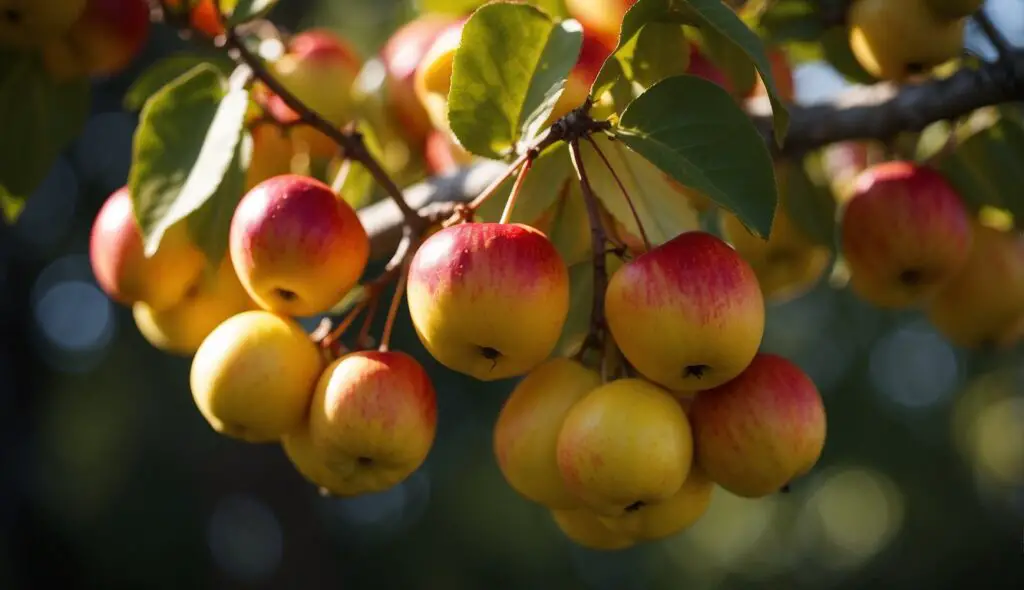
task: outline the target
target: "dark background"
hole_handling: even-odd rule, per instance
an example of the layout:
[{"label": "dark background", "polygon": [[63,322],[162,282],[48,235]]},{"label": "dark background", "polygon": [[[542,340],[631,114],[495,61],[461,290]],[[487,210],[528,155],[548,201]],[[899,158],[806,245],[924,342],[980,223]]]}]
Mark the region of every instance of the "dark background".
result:
[{"label": "dark background", "polygon": [[[826,398],[830,434],[822,461],[786,495],[750,501],[718,491],[709,513],[692,529],[671,539],[618,553],[597,553],[570,545],[542,509],[519,498],[504,482],[491,455],[491,427],[511,383],[484,385],[442,369],[423,352],[403,312],[393,344],[418,356],[434,377],[440,404],[438,439],[424,468],[387,493],[347,500],[322,498],[296,474],[278,447],[241,444],[214,434],[194,408],[188,386],[188,360],[158,353],[139,336],[128,308],[113,305],[95,286],[87,256],[89,226],[103,199],[126,181],[135,116],[122,110],[120,96],[145,65],[183,45],[169,30],[157,29],[139,62],[121,76],[96,82],[92,117],[82,135],[58,162],[15,226],[0,234],[0,589],[310,589],[319,588],[493,589],[845,588],[1024,588],[1024,367],[1020,350],[995,356],[970,354],[952,348],[917,314],[884,314],[825,284],[799,301],[771,307],[764,348],[794,358],[815,380]],[[314,23],[344,32],[370,55],[409,8],[395,0],[309,3],[288,0],[275,9],[274,18],[292,29]],[[797,75],[803,98],[834,92],[834,80],[810,67]],[[1005,0],[997,14],[1019,44],[1024,36],[1024,3]]]}]

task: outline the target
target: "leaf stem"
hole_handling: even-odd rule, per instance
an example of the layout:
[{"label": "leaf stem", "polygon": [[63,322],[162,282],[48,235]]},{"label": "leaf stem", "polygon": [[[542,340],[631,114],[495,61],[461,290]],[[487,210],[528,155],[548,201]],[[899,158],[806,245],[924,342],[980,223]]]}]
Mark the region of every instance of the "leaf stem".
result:
[{"label": "leaf stem", "polygon": [[651,250],[651,244],[632,199],[627,190],[624,184],[608,159],[590,135],[584,137],[590,144],[599,156],[605,165],[620,189],[628,205],[632,215],[640,233],[646,251]]},{"label": "leaf stem", "polygon": [[520,170],[506,203],[502,214],[499,223],[504,224],[509,223],[516,202],[521,191],[522,186],[529,171],[532,167],[534,161],[534,157],[529,157],[535,152],[529,151],[525,160]]},{"label": "leaf stem", "polygon": [[591,228],[591,243],[593,258],[593,300],[591,313],[590,330],[577,356],[582,357],[588,349],[603,351],[606,334],[606,323],[604,313],[605,293],[608,281],[605,250],[606,236],[599,212],[597,200],[584,167],[578,138],[569,142],[571,159],[579,180]]}]

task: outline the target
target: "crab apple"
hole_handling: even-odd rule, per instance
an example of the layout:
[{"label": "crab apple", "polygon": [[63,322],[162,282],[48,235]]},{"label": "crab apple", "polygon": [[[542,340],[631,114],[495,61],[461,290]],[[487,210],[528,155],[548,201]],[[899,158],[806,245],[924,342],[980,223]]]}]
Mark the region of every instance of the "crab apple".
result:
[{"label": "crab apple", "polygon": [[448,368],[483,381],[489,381],[523,375],[544,361],[553,351],[560,337],[569,310],[569,280],[567,267],[556,249],[544,234],[523,224],[465,223],[442,229],[425,240],[413,257],[408,274],[407,299],[413,325],[422,343],[433,357]]},{"label": "crab apple", "polygon": [[366,267],[369,256],[369,238],[354,209],[322,182],[309,177],[289,174],[273,177],[257,185],[241,199],[232,219],[229,234],[229,253],[239,278],[254,300],[265,309],[290,316],[310,316],[326,311],[339,302],[356,284]]},{"label": "crab apple", "polygon": [[616,47],[623,19],[629,8],[636,3],[636,0],[566,0],[565,4],[568,14],[581,24],[586,34],[594,36],[610,50]]},{"label": "crab apple", "polygon": [[86,0],[0,0],[0,46],[9,46],[21,48],[33,48],[58,37],[66,32],[85,10]]},{"label": "crab apple", "polygon": [[[197,0],[192,6],[189,17],[189,22],[192,28],[210,37],[216,37],[224,33],[224,28],[217,13],[218,8],[215,0]],[[221,0],[221,9],[230,14],[238,0]],[[164,0],[169,9],[178,9],[183,1],[187,3],[190,0]]]},{"label": "crab apple", "polygon": [[591,86],[596,79],[606,58],[610,55],[610,51],[601,44],[597,39],[584,34],[579,56],[566,81],[565,86],[545,124],[550,125],[584,103],[589,96]]},{"label": "crab apple", "polygon": [[417,66],[413,76],[413,87],[415,96],[426,113],[433,127],[444,132],[450,131],[447,119],[447,99],[450,88],[455,54],[459,46],[466,19],[461,19],[447,25],[436,37]]},{"label": "crab apple", "polygon": [[936,170],[913,162],[891,161],[867,168],[855,180],[850,198],[845,202],[840,223],[841,248],[850,272],[850,288],[865,300],[879,307],[899,309],[918,305],[933,296],[965,263],[969,255],[972,236],[971,217],[955,188]]},{"label": "crab apple", "polygon": [[525,498],[551,508],[567,509],[579,506],[579,499],[566,489],[556,459],[557,440],[565,417],[576,402],[601,385],[601,377],[597,372],[574,360],[555,357],[538,366],[517,384],[500,411],[494,428],[493,445],[499,468],[510,486]]},{"label": "crab apple", "polygon": [[187,356],[194,354],[205,339],[220,323],[242,312],[258,308],[239,281],[229,258],[225,257],[214,273],[205,273],[197,284],[185,294],[183,298],[170,308],[159,311],[140,301],[132,306],[134,320],[141,334],[150,344],[159,349],[176,355]]},{"label": "crab apple", "polygon": [[613,531],[604,524],[594,512],[584,508],[574,509],[553,509],[550,513],[557,527],[572,542],[583,547],[597,551],[609,551],[625,549],[636,544],[636,540],[627,535]]},{"label": "crab apple", "polygon": [[318,380],[324,369],[324,360],[320,350],[298,323],[267,311],[254,310],[240,313],[219,324],[202,343],[193,358],[190,373],[190,386],[196,406],[215,431],[226,436],[253,443],[274,442],[303,425]]},{"label": "crab apple", "polygon": [[600,515],[617,517],[640,510],[646,505],[668,500],[682,488],[692,465],[693,442],[690,424],[682,407],[669,392],[642,379],[628,378],[609,382],[593,390],[572,406],[564,420],[557,441],[557,463],[566,488],[586,506]]},{"label": "crab apple", "polygon": [[289,131],[273,124],[256,124],[250,131],[252,139],[252,154],[249,167],[246,173],[245,187],[247,192],[260,183],[273,177],[290,173],[292,169],[292,160],[295,154]]},{"label": "crab apple", "polygon": [[150,27],[149,8],[145,0],[87,0],[84,11],[64,34],[44,44],[42,50],[43,65],[54,79],[63,80],[89,76],[104,76],[116,74],[125,69],[140,52],[148,38]]},{"label": "crab apple", "polygon": [[380,51],[380,56],[386,71],[386,83],[387,101],[398,120],[405,135],[415,143],[425,140],[432,128],[430,117],[417,97],[415,87],[415,77],[417,68],[440,33],[458,21],[453,17],[437,14],[425,14],[407,23],[394,32]]},{"label": "crab apple", "polygon": [[129,188],[125,186],[112,193],[100,208],[91,228],[89,247],[90,264],[98,285],[111,299],[126,305],[144,302],[154,310],[164,310],[179,302],[198,281],[206,265],[206,258],[189,237],[185,223],[180,222],[166,230],[156,253],[150,257],[145,256],[143,237],[135,215]]},{"label": "crab apple", "polygon": [[826,436],[826,415],[822,399],[812,380],[794,363],[778,355],[759,353],[741,375],[716,389],[699,392],[690,407],[689,414],[693,429],[696,463],[710,479],[726,490],[738,496],[752,498],[761,497],[778,491],[795,478],[808,472],[817,462],[823,450]]},{"label": "crab apple", "polygon": [[1024,317],[1024,237],[1018,231],[998,229],[975,221],[973,242],[967,262],[941,289],[927,308],[928,317],[938,331],[954,344],[966,348],[1002,348],[1015,344],[1021,336],[1022,321]]},{"label": "crab apple", "polygon": [[439,130],[433,130],[427,136],[424,146],[424,155],[427,166],[431,174],[438,175],[447,173],[473,162],[474,156],[463,148],[446,132]]},{"label": "crab apple", "polygon": [[[310,29],[297,34],[289,40],[284,54],[270,64],[271,72],[284,88],[331,124],[340,127],[351,120],[354,112],[352,87],[363,64],[362,56],[348,40],[326,29]],[[328,158],[338,152],[338,146],[328,137],[309,125],[297,125],[290,131],[296,145],[304,146],[313,157]],[[294,123],[301,117],[278,95],[265,89],[261,93],[268,113],[276,120],[283,123]]]},{"label": "crab apple", "polygon": [[720,238],[706,232],[692,231],[683,233],[624,264],[610,279],[605,300],[605,314],[610,331],[625,357],[645,377],[673,391],[693,391],[715,387],[737,376],[755,355],[761,343],[765,321],[765,303],[755,272],[737,252]]},{"label": "crab apple", "polygon": [[348,354],[336,360],[324,371],[317,384],[309,409],[306,455],[295,462],[310,466],[304,469],[307,478],[337,496],[349,496],[386,490],[403,481],[423,464],[434,441],[437,419],[436,393],[425,370],[413,357],[401,352],[360,351]]},{"label": "crab apple", "polygon": [[716,486],[698,466],[692,465],[689,473],[682,487],[676,494],[664,501],[644,506],[638,510],[615,517],[598,516],[600,520],[609,530],[643,541],[660,540],[677,534],[695,524],[708,510]]},{"label": "crab apple", "polygon": [[927,0],[904,0],[898,3],[891,0],[857,0],[851,4],[847,14],[847,23],[850,47],[856,59],[866,72],[879,79],[900,82],[914,76],[924,74],[933,68],[957,57],[964,46],[966,18],[950,19],[940,17],[929,8]]}]

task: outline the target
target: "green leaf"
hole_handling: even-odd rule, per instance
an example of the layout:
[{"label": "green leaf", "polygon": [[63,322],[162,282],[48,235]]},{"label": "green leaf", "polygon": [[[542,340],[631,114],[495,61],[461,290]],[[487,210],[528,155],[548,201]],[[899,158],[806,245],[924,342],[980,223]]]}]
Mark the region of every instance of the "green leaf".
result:
[{"label": "green leaf", "polygon": [[630,77],[646,88],[661,80],[668,77],[685,74],[689,66],[690,44],[683,26],[675,23],[649,22],[643,26],[636,37],[632,55],[628,60],[632,73]]},{"label": "green leaf", "polygon": [[81,79],[63,83],[55,82],[45,70],[39,53],[8,51],[0,49],[0,128],[5,139],[0,147],[0,193],[5,217],[12,223],[26,200],[44,179],[61,152],[79,135],[89,113],[91,98],[89,80]]},{"label": "green leaf", "polygon": [[770,230],[778,197],[771,156],[762,137],[749,118],[724,89],[713,83],[694,76],[685,75],[665,79],[643,93],[628,106],[615,133],[625,144],[681,183],[706,195],[721,206],[735,213],[756,234],[766,238]]},{"label": "green leaf", "polygon": [[[568,146],[562,142],[547,149],[536,158],[524,181],[510,218],[511,223],[533,223],[544,214],[556,201],[560,194],[565,181],[572,177],[573,171],[568,155]],[[514,174],[476,211],[476,217],[482,221],[498,221],[501,217],[515,181]]]},{"label": "green leaf", "polygon": [[564,324],[561,337],[555,348],[554,356],[570,356],[576,353],[582,345],[589,331],[591,312],[594,297],[593,272],[592,260],[569,266],[570,302],[569,312]]},{"label": "green leaf", "polygon": [[699,32],[699,37],[704,51],[713,64],[722,70],[734,89],[748,90],[753,88],[757,81],[756,70],[753,63],[741,47],[715,29],[707,28]]},{"label": "green leaf", "polygon": [[228,237],[231,221],[238,204],[245,192],[246,173],[252,152],[252,137],[246,132],[237,143],[231,159],[215,192],[190,214],[186,218],[187,228],[194,243],[201,249],[212,264],[218,263],[226,253],[228,245]]},{"label": "green leaf", "polygon": [[[448,14],[462,16],[487,3],[491,0],[420,0],[418,4],[423,13],[429,13]],[[564,17],[568,16],[565,6],[564,0],[530,0],[530,3],[545,11],[549,15],[557,17]]]},{"label": "green leaf", "polygon": [[579,54],[582,36],[580,26],[574,21],[555,22],[547,15],[532,5],[500,2],[486,5],[475,12],[464,26],[461,43],[455,55],[448,101],[448,118],[452,131],[465,149],[475,154],[491,158],[502,158],[512,152],[524,131],[528,134],[536,131],[538,118],[542,122],[548,117]]},{"label": "green leaf", "polygon": [[123,101],[124,109],[133,111],[141,109],[148,98],[179,77],[188,73],[196,66],[202,64],[208,64],[216,67],[225,74],[230,71],[227,66],[230,62],[224,61],[215,61],[209,57],[184,53],[163,58],[149,67],[137,77],[125,94]]},{"label": "green leaf", "polygon": [[[377,187],[374,177],[364,165],[352,160],[346,160],[339,168],[339,176],[342,172],[341,168],[347,167],[344,177],[335,177],[331,184],[336,193],[357,210],[369,204]],[[384,150],[372,126],[360,122],[358,129],[370,154],[378,161],[384,161]],[[342,186],[337,186],[340,179]]]},{"label": "green leaf", "polygon": [[[622,142],[599,134],[591,136],[599,150],[600,155],[588,141],[581,142],[581,152],[584,168],[593,191],[609,213],[631,234],[639,238],[641,234],[629,204],[635,208],[643,229],[652,245],[661,244],[684,232],[697,229],[699,225],[697,213],[685,196],[673,185],[669,177],[642,155],[630,149]],[[615,177],[621,181],[629,196],[628,202]],[[607,158],[611,171],[601,157],[602,153]]]},{"label": "green leaf", "polygon": [[[789,113],[779,97],[778,92],[762,40],[729,8],[720,0],[638,0],[627,12],[622,23],[616,52],[637,35],[641,28],[649,22],[671,22],[696,26],[706,34],[710,31],[719,36],[724,44],[731,44],[748,57],[764,81],[772,107],[776,141],[781,145],[788,129]],[[603,67],[591,89],[595,90],[606,87],[609,75]]]},{"label": "green leaf", "polygon": [[[244,118],[249,104],[248,91],[243,89],[228,90],[226,79],[213,66],[201,64],[151,97],[142,110],[134,141],[133,160],[129,178],[129,186],[148,255],[156,253],[165,230],[199,210],[209,199],[217,196],[233,163],[238,159],[238,144],[243,135]],[[213,261],[217,261],[218,249],[213,247],[208,253]],[[248,156],[238,164],[248,169]],[[208,247],[211,240],[201,239]]]},{"label": "green leaf", "polygon": [[[227,23],[229,27],[250,21],[264,16],[277,4],[278,0],[238,0],[230,14]],[[230,2],[224,2],[225,10]]]},{"label": "green leaf", "polygon": [[780,181],[780,189],[784,194],[780,195],[785,207],[786,212],[800,230],[816,243],[834,249],[836,237],[836,199],[832,192],[823,167],[820,152],[801,158],[779,160],[777,175]]},{"label": "green leaf", "polygon": [[936,164],[967,202],[975,208],[986,205],[1009,211],[1017,219],[1024,219],[1024,196],[1019,188],[1024,184],[1024,171],[1020,164],[1024,155],[1024,128],[1019,121],[1008,117],[1001,117],[991,125],[962,141],[953,152],[939,159]]},{"label": "green leaf", "polygon": [[574,177],[563,183],[563,195],[554,210],[548,234],[551,241],[559,252],[566,264],[570,266],[590,260],[592,256],[592,237],[588,213],[579,182]]}]

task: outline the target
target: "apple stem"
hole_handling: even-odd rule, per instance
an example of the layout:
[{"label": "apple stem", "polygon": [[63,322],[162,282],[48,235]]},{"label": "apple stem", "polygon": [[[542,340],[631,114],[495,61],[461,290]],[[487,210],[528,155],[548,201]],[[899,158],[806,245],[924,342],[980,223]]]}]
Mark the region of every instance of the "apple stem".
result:
[{"label": "apple stem", "polygon": [[651,244],[632,199],[629,193],[621,179],[608,159],[590,135],[584,137],[596,152],[611,174],[616,183],[620,189],[628,205],[644,244],[645,251],[651,250]]},{"label": "apple stem", "polygon": [[579,353],[580,358],[589,349],[602,350],[604,346],[606,327],[604,312],[605,293],[608,279],[607,275],[605,245],[607,239],[598,208],[598,203],[582,161],[579,140],[574,138],[569,142],[570,157],[578,177],[591,228],[591,246],[593,257],[593,301],[591,313],[591,325],[586,339]]},{"label": "apple stem", "polygon": [[354,322],[362,311],[367,307],[369,300],[365,298],[356,304],[328,335],[320,340],[321,347],[325,349],[329,349],[333,347],[336,342],[338,342],[345,332]]},{"label": "apple stem", "polygon": [[224,0],[214,0],[218,19],[225,31],[224,35],[216,40],[216,44],[229,50],[239,61],[250,69],[253,75],[262,82],[289,107],[298,114],[300,120],[319,131],[334,141],[341,149],[345,158],[355,160],[362,164],[400,209],[406,224],[419,228],[425,225],[425,220],[406,202],[401,190],[384,168],[369,151],[364,141],[362,134],[354,129],[343,130],[333,125],[289,91],[271,74],[261,58],[250,50],[234,28],[228,25],[222,6]]},{"label": "apple stem", "polygon": [[499,223],[504,224],[509,223],[513,209],[518,197],[525,179],[534,162],[534,154],[536,153],[531,150],[526,153],[527,156],[523,163],[506,203],[502,214]]},{"label": "apple stem", "polygon": [[374,296],[370,300],[363,322],[355,342],[358,349],[367,349],[371,347],[369,333],[372,326],[373,319],[375,318],[379,304],[380,297]]},{"label": "apple stem", "polygon": [[378,350],[381,352],[388,352],[390,340],[399,307],[404,294],[408,276],[409,266],[408,261],[402,267],[399,276],[387,315],[381,338],[381,342]]}]

